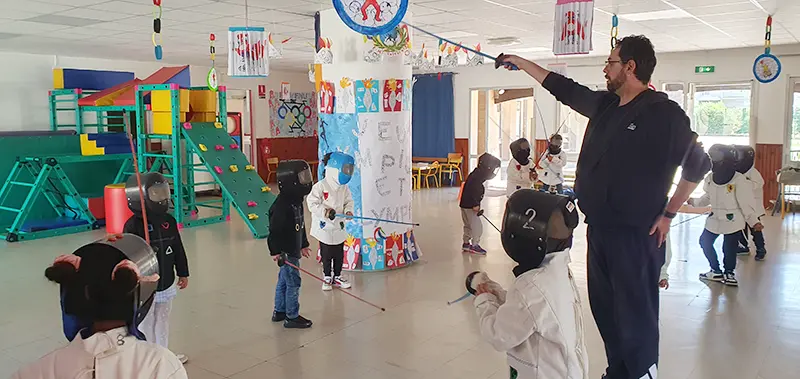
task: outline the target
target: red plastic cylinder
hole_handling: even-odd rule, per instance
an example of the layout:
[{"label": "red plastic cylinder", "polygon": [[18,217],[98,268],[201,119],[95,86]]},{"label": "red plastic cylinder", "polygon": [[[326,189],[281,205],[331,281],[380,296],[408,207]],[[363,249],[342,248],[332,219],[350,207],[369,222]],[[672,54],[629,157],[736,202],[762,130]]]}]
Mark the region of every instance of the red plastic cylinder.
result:
[{"label": "red plastic cylinder", "polygon": [[128,203],[125,191],[125,184],[111,184],[104,187],[104,196],[106,223],[106,229],[108,234],[118,234],[123,232],[124,226],[127,221],[133,214],[128,207]]}]

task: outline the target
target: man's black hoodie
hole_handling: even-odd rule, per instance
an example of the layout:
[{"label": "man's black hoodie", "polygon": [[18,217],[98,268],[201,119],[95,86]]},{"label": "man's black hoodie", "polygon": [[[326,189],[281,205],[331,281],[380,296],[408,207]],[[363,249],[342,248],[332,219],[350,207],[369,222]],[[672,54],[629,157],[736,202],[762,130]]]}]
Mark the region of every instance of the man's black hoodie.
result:
[{"label": "man's black hoodie", "polygon": [[593,91],[556,73],[550,73],[542,84],[558,100],[589,119],[577,165],[575,189],[579,206],[585,215],[585,222],[590,225],[607,227],[628,226],[640,228],[650,228],[664,209],[677,167],[682,166],[682,177],[690,182],[699,183],[710,169],[710,160],[696,140],[697,135],[691,129],[689,119],[681,108],[663,93],[650,90],[644,91],[628,104],[619,107],[620,98],[615,94],[605,91]]},{"label": "man's black hoodie", "polygon": [[[179,277],[189,277],[188,261],[176,221],[172,215],[168,214],[155,215],[148,212],[148,217],[150,244],[157,256],[160,276],[157,291],[164,291],[175,283],[175,274]],[[135,214],[129,218],[124,226],[124,233],[130,233],[145,238],[142,214]]]},{"label": "man's black hoodie", "polygon": [[280,193],[271,207],[269,211],[269,226],[268,247],[272,256],[280,255],[281,253],[285,253],[289,256],[296,258],[300,258],[300,249],[309,247],[304,220],[303,197],[291,196],[284,193]]}]

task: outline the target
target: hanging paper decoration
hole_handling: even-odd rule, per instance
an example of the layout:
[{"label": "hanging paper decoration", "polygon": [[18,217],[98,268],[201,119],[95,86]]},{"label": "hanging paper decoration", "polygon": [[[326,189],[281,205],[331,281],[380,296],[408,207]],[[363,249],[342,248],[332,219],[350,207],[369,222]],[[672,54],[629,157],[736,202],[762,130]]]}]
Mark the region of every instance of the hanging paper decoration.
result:
[{"label": "hanging paper decoration", "polygon": [[210,48],[211,67],[207,75],[207,87],[212,90],[216,91],[218,87],[218,79],[215,67],[215,41],[216,39],[215,34],[211,33],[209,38]]},{"label": "hanging paper decoration", "polygon": [[611,35],[610,39],[611,49],[615,48],[618,41],[618,30],[619,32],[618,23],[618,18],[616,14],[613,14],[612,19],[612,26],[610,35]]},{"label": "hanging paper decoration", "polygon": [[161,60],[163,56],[162,43],[163,45],[163,39],[161,35],[161,19],[163,14],[162,5],[161,7],[162,0],[153,0],[154,8],[154,16],[153,27],[152,42],[154,46],[154,54],[156,60]]},{"label": "hanging paper decoration", "polygon": [[[478,54],[473,54],[470,58],[470,56],[469,52],[465,50],[465,52],[467,56],[467,66],[474,66],[481,65],[485,62],[483,61],[484,57]],[[476,51],[480,52],[481,48],[480,43],[478,43],[475,48]]]},{"label": "hanging paper decoration", "polygon": [[336,11],[339,16],[346,25],[358,33],[370,36],[379,36],[390,32],[399,25],[405,15],[408,8],[408,0],[361,0],[357,1],[349,0],[333,0],[333,4]]},{"label": "hanging paper decoration", "polygon": [[335,113],[340,114],[348,114],[356,112],[355,97],[355,92],[353,83],[350,79],[345,77],[340,80],[335,90],[336,97],[334,102],[335,108]]},{"label": "hanging paper decoration", "polygon": [[319,99],[319,113],[330,114],[334,114],[334,103],[335,89],[333,83],[327,82],[322,82],[318,93]]},{"label": "hanging paper decoration", "polygon": [[391,79],[384,81],[383,92],[383,112],[399,112],[402,110],[403,94],[404,89],[402,80]]},{"label": "hanging paper decoration", "polygon": [[756,79],[762,83],[769,83],[777,79],[781,72],[782,67],[778,57],[771,54],[771,39],[772,17],[771,15],[767,18],[765,38],[765,48],[764,53],[758,56],[755,61],[753,67],[753,72]]},{"label": "hanging paper decoration", "polygon": [[320,48],[317,52],[315,56],[315,63],[320,64],[333,64],[333,53],[331,49],[331,42],[329,38],[328,39],[320,38],[319,42]]},{"label": "hanging paper decoration", "polygon": [[376,46],[373,41],[365,36],[363,38],[365,44],[369,44],[370,48],[364,51],[363,56],[364,61],[368,63],[379,63],[382,59],[383,55],[383,51]]},{"label": "hanging paper decoration", "polygon": [[268,45],[268,41],[265,35],[265,29],[262,27],[230,27],[228,35],[229,39],[228,44],[229,49],[228,54],[228,76],[233,77],[265,77],[269,75]]},{"label": "hanging paper decoration", "polygon": [[411,52],[410,60],[411,62],[412,68],[413,68],[417,69],[421,67],[423,63],[423,57],[425,54],[425,44],[423,43],[420,49],[419,53],[415,53]]},{"label": "hanging paper decoration", "polygon": [[593,0],[558,0],[556,6],[553,52],[556,55],[587,54],[592,50],[592,31],[593,13],[594,7]]},{"label": "hanging paper decoration", "polygon": [[279,45],[276,46],[273,40],[272,33],[268,33],[268,57],[271,59],[278,59],[282,58],[283,43],[284,44],[289,41],[292,37],[282,40]]},{"label": "hanging paper decoration", "polygon": [[445,42],[440,48],[443,52],[446,46],[447,54],[446,56],[442,58],[441,65],[439,65],[443,68],[453,68],[457,66],[459,62],[459,59],[457,53],[460,49],[460,46],[450,46]]},{"label": "hanging paper decoration", "polygon": [[390,33],[383,35],[378,35],[371,37],[374,45],[376,47],[385,53],[391,55],[401,54],[411,47],[411,43],[408,28],[406,25],[395,27]]}]

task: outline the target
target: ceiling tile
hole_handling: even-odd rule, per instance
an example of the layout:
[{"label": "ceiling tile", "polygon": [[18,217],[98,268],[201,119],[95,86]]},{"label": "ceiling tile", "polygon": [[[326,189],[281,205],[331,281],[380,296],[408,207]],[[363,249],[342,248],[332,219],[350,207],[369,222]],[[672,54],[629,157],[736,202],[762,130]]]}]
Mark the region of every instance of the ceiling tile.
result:
[{"label": "ceiling tile", "polygon": [[313,18],[305,15],[301,15],[284,12],[277,10],[268,10],[266,11],[251,13],[249,15],[249,20],[264,22],[268,23],[295,22],[301,23],[308,22],[313,26]]},{"label": "ceiling tile", "polygon": [[206,5],[195,6],[186,10],[188,11],[200,13],[204,13],[219,16],[239,16],[244,17],[245,13],[245,7],[240,5],[225,3],[221,3],[217,2],[217,3],[206,4]]},{"label": "ceiling tile", "polygon": [[64,5],[51,4],[30,0],[25,0],[21,1],[4,1],[2,7],[3,11],[7,10],[16,11],[22,11],[43,14],[57,13],[58,12],[66,11],[73,8],[72,6]]},{"label": "ceiling tile", "polygon": [[28,12],[24,11],[10,10],[3,9],[5,10],[0,11],[0,20],[22,20],[40,15],[43,13]]},{"label": "ceiling tile", "polygon": [[[153,13],[154,9],[152,2],[144,2],[144,1],[136,3],[123,1],[109,1],[111,2],[102,3],[86,7],[88,9],[107,12],[116,12],[129,15],[145,15]],[[167,1],[163,3],[169,3]]]},{"label": "ceiling tile", "polygon": [[31,34],[54,31],[67,28],[69,26],[38,23],[34,22],[20,21],[14,21],[7,23],[0,23],[0,32],[20,34]]},{"label": "ceiling tile", "polygon": [[94,10],[83,8],[76,8],[56,13],[58,15],[74,17],[93,19],[107,21],[113,21],[131,17],[130,15],[117,13],[112,11],[102,11]]},{"label": "ceiling tile", "polygon": [[[72,7],[79,7],[107,2],[108,0],[36,0],[37,2],[50,4],[51,5],[58,5]],[[28,1],[24,1],[24,3],[29,3]]]}]

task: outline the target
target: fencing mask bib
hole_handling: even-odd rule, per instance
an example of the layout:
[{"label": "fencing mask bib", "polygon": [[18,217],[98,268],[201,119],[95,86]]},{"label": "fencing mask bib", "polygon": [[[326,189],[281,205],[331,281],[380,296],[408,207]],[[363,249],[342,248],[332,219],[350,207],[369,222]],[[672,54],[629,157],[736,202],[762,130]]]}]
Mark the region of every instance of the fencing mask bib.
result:
[{"label": "fencing mask bib", "polygon": [[520,138],[510,144],[510,148],[512,156],[519,164],[524,166],[528,164],[530,160],[531,149],[530,144],[526,138]]}]

